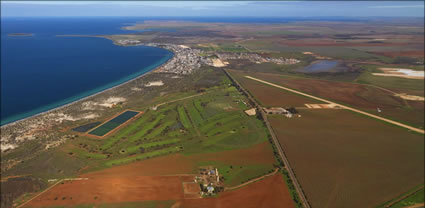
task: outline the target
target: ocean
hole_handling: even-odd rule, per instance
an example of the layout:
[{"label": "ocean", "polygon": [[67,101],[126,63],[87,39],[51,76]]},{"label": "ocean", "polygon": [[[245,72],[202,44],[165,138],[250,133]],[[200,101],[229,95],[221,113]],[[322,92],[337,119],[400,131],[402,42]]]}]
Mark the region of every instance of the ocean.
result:
[{"label": "ocean", "polygon": [[[172,52],[161,48],[141,46],[122,47],[113,44],[110,40],[93,37],[60,37],[56,35],[95,35],[133,33],[135,31],[127,31],[119,29],[123,26],[141,21],[137,18],[5,18],[1,17],[1,125],[25,118],[66,104],[115,86],[144,74],[164,63],[172,57]],[[11,33],[32,33],[34,36],[7,36]]]},{"label": "ocean", "polygon": [[[0,113],[2,125],[34,115],[69,103],[104,90],[139,76],[150,71],[165,62],[172,57],[172,53],[163,49],[143,46],[131,47],[122,47],[114,45],[110,40],[92,37],[59,37],[56,35],[105,35],[144,32],[143,30],[137,31],[122,30],[121,27],[130,25],[148,20],[177,20],[207,22],[250,23],[282,23],[286,22],[320,20],[316,18],[274,18],[228,17],[53,17],[1,17],[1,109]],[[339,18],[319,18],[323,21],[366,21],[361,19]],[[32,33],[34,36],[7,36],[11,33]]]}]

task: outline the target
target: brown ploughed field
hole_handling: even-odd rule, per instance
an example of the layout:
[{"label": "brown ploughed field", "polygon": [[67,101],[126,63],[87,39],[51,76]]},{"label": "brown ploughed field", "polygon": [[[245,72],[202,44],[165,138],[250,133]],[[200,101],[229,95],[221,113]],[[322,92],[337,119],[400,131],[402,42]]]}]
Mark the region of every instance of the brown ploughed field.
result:
[{"label": "brown ploughed field", "polygon": [[251,95],[265,107],[272,107],[276,106],[289,107],[296,107],[303,106],[307,103],[322,103],[322,102],[309,98],[291,93],[284,90],[280,89],[260,83],[256,81],[244,78],[244,76],[249,74],[234,70],[228,70],[238,81],[243,87],[251,93]]},{"label": "brown ploughed field", "polygon": [[175,200],[183,198],[182,178],[178,176],[144,176],[122,177],[118,175],[109,177],[89,178],[88,180],[68,181],[59,184],[40,196],[29,202],[26,206],[33,207],[60,206],[64,206],[84,204],[112,203],[138,201],[149,200]]},{"label": "brown ploughed field", "polygon": [[[387,118],[407,123],[414,126],[423,128],[424,124],[423,118],[424,108],[424,101],[407,101],[395,96],[391,92],[381,89],[369,86],[351,83],[322,80],[307,79],[301,78],[295,78],[273,74],[263,73],[249,73],[250,76],[290,88],[319,97],[331,100],[338,103],[344,104]],[[278,98],[279,96],[273,94],[268,98],[269,93],[261,93],[259,92],[257,97],[260,101],[264,100],[268,102],[269,99]],[[284,96],[281,101],[283,106],[288,105],[285,103],[292,103],[292,97],[285,95],[290,92],[285,92],[280,96]],[[247,78],[239,78],[242,85],[249,87],[252,84],[246,85]],[[377,110],[378,106],[383,112],[378,113]],[[265,84],[258,83],[258,86]],[[251,91],[257,89],[247,89]],[[278,89],[276,90],[283,91]]]},{"label": "brown ploughed field", "polygon": [[[180,203],[185,203],[189,199],[188,206],[193,206],[191,200],[210,200],[208,199],[199,199],[199,185],[192,182],[194,178],[193,172],[197,172],[198,162],[207,161],[229,162],[235,165],[270,164],[276,163],[273,155],[272,150],[267,141],[253,146],[249,148],[213,153],[196,154],[192,155],[174,154],[101,170],[82,174],[79,178],[88,178],[88,180],[82,180],[66,181],[57,185],[26,204],[25,207],[68,206],[99,204],[117,204],[127,202],[167,200],[175,200]],[[253,184],[246,186],[247,191],[243,191],[246,187],[227,193],[223,193],[218,203],[228,200],[233,201],[230,197],[235,197],[237,202],[241,196],[241,191],[249,193],[254,196],[253,201],[257,204],[267,195],[267,191],[262,191],[262,196],[254,194],[257,186],[265,188],[270,186],[270,181],[267,185],[256,185],[253,190],[249,189]],[[285,195],[278,196],[289,200],[284,203],[292,203],[292,200],[282,176],[280,176],[281,180],[276,178],[273,183],[277,184],[282,183],[280,187],[275,187],[275,191],[270,195],[277,197],[280,193]],[[277,207],[272,204],[270,207]],[[270,199],[270,203],[275,200]]]},{"label": "brown ploughed field", "polygon": [[283,148],[312,207],[374,207],[394,198],[419,184],[424,183],[424,140],[423,135],[418,134],[345,110],[323,109],[318,110],[312,109],[300,110],[301,118],[288,118],[278,115],[270,116],[269,120]]}]

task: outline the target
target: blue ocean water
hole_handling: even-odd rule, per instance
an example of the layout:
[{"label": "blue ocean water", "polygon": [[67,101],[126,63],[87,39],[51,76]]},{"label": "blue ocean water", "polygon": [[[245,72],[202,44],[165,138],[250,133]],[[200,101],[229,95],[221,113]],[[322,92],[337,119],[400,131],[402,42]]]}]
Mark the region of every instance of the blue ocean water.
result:
[{"label": "blue ocean water", "polygon": [[[153,69],[166,61],[172,56],[171,52],[162,49],[142,46],[134,47],[122,47],[113,45],[111,41],[99,38],[81,37],[57,37],[57,35],[100,35],[145,32],[121,30],[121,27],[149,20],[180,20],[187,21],[210,22],[247,23],[283,23],[297,21],[309,21],[313,20],[332,21],[366,21],[361,19],[339,18],[332,17],[328,18],[291,18],[225,17],[54,17],[31,17],[1,17],[1,109],[0,114],[1,118],[0,126],[71,102],[111,87],[141,75]],[[31,33],[35,35],[26,37],[12,36],[7,36],[11,33]]]},{"label": "blue ocean water", "polygon": [[[91,37],[59,37],[55,35],[74,34],[92,35],[101,34],[116,34],[134,32],[119,29],[127,24],[134,23],[139,19],[122,18],[5,18],[1,17],[1,126],[8,123],[55,108],[109,88],[139,76],[153,69],[162,64],[172,57],[172,53],[164,49],[144,46],[126,47],[117,46],[107,39]],[[7,36],[11,33],[32,33],[34,36]]]}]

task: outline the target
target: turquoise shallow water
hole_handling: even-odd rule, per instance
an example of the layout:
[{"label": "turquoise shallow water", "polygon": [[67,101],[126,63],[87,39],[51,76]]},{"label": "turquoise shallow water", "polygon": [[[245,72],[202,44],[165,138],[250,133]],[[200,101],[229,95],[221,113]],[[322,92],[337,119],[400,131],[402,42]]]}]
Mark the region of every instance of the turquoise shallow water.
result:
[{"label": "turquoise shallow water", "polygon": [[[26,20],[24,19],[2,18],[1,52],[1,125],[28,117],[72,102],[120,84],[144,74],[164,63],[172,57],[172,53],[164,49],[144,46],[128,47],[115,46],[110,40],[100,38],[80,37],[57,37],[58,34],[114,34],[128,32],[120,30],[121,26],[125,25],[128,19],[97,19],[90,18],[85,21],[78,21],[74,19],[64,19],[60,22],[56,19],[40,18]],[[10,36],[6,34],[20,32],[33,33],[33,36]]]}]

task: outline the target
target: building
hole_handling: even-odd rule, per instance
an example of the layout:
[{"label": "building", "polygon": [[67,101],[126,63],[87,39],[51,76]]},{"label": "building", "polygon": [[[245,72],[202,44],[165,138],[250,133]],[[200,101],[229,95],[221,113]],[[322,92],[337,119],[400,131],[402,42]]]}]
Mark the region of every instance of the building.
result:
[{"label": "building", "polygon": [[281,107],[272,107],[270,108],[263,108],[264,111],[268,114],[280,114],[282,115],[287,114],[290,112],[285,109]]}]

